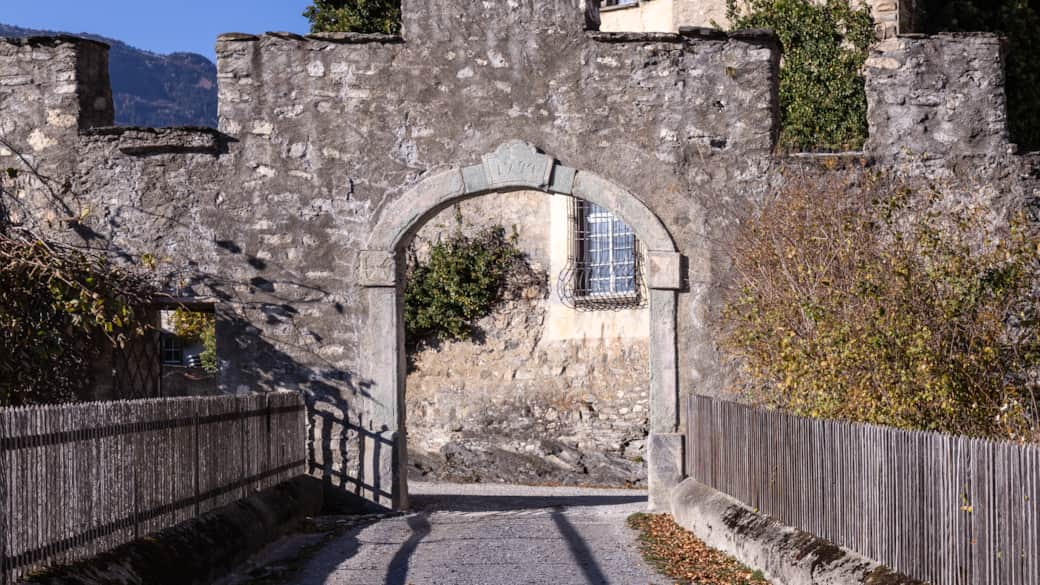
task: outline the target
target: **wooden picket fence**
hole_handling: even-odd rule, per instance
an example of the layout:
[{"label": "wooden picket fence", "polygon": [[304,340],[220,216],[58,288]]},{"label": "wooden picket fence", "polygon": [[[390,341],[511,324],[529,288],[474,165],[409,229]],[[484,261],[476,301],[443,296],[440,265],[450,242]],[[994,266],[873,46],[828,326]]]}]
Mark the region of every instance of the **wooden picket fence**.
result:
[{"label": "wooden picket fence", "polygon": [[305,407],[297,394],[280,393],[239,397],[187,398],[110,402],[0,409],[0,584],[11,583],[39,569],[96,555],[148,534],[188,520],[305,472]]},{"label": "wooden picket fence", "polygon": [[693,478],[781,521],[827,539],[910,576],[937,585],[1040,585],[1040,445],[1002,442],[830,420],[807,419],[779,412],[695,395],[688,400],[688,471]]}]

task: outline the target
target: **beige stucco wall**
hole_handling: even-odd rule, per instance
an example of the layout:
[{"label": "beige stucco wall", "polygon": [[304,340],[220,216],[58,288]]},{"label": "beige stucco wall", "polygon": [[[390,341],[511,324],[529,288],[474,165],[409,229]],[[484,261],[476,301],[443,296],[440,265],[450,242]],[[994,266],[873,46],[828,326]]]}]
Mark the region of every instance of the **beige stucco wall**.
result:
[{"label": "beige stucco wall", "polygon": [[638,4],[620,7],[604,8],[601,13],[601,30],[608,32],[676,32],[680,26],[692,26],[726,28],[728,24],[726,17],[726,0],[641,0]]},{"label": "beige stucco wall", "polygon": [[648,0],[629,6],[605,8],[601,10],[601,30],[608,32],[673,32],[677,30],[674,19],[673,8],[676,0]]},{"label": "beige stucco wall", "polygon": [[[601,30],[609,32],[677,32],[680,26],[710,27],[726,29],[730,26],[726,14],[726,0],[640,0],[640,2],[627,6],[603,8],[601,15]],[[862,0],[863,4],[869,6],[876,23],[878,39],[892,38],[897,34],[916,32],[917,0]]]}]

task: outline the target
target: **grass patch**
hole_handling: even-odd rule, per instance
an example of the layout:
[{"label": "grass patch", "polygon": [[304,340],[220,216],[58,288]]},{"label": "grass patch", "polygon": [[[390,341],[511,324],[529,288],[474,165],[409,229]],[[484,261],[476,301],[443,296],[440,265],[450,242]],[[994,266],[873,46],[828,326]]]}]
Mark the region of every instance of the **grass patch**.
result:
[{"label": "grass patch", "polygon": [[760,571],[753,571],[726,554],[711,548],[680,526],[668,514],[656,514],[634,513],[626,520],[630,528],[639,531],[640,549],[647,562],[659,572],[683,585],[769,585]]}]

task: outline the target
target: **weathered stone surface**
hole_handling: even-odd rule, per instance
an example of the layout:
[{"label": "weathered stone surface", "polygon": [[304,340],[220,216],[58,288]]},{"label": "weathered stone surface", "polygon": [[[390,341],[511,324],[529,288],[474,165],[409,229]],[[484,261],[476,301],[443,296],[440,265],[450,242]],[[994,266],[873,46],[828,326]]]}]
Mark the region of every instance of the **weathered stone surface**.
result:
[{"label": "weathered stone surface", "polygon": [[924,585],[919,581],[895,572],[854,552],[765,516],[732,498],[689,478],[672,491],[670,511],[677,523],[693,533],[710,546],[731,555],[746,565],[761,570],[770,581],[779,585]]},{"label": "weathered stone surface", "polygon": [[649,503],[651,510],[670,512],[671,492],[685,477],[684,469],[685,465],[685,450],[684,435],[677,433],[651,433],[647,447],[649,462]]},{"label": "weathered stone surface", "polygon": [[[534,145],[561,165],[575,170],[573,194],[602,201],[631,223],[652,250],[677,251],[686,258],[683,290],[653,290],[650,309],[662,312],[651,330],[651,408],[650,431],[668,433],[680,429],[679,393],[717,394],[726,388],[729,372],[719,358],[715,331],[729,278],[729,244],[739,223],[776,181],[778,45],[766,35],[698,39],[674,35],[614,35],[585,32],[593,10],[577,0],[485,2],[462,0],[406,0],[403,42],[393,39],[288,38],[284,35],[225,36],[217,43],[221,133],[227,145],[218,152],[190,146],[199,135],[183,135],[190,148],[154,148],[157,137],[81,136],[81,130],[112,124],[104,46],[70,39],[0,43],[0,132],[11,146],[0,146],[0,167],[37,164],[44,175],[67,183],[79,210],[54,208],[44,183],[22,176],[12,187],[40,211],[23,218],[45,228],[88,209],[76,236],[132,259],[148,254],[160,260],[155,274],[170,293],[216,303],[222,387],[228,391],[299,389],[308,396],[312,414],[313,470],[341,488],[391,501],[405,490],[393,477],[405,458],[393,456],[403,435],[404,403],[395,388],[404,370],[384,365],[403,353],[395,287],[362,288],[359,278],[362,250],[390,250],[412,234],[376,232],[387,225],[413,229],[465,194],[464,168],[482,164],[482,157],[514,139]],[[1008,204],[1035,199],[1035,161],[1008,155],[999,43],[993,37],[943,37],[895,39],[877,50],[867,72],[871,135],[868,155],[889,166],[905,149],[930,158],[906,171],[951,181],[987,181],[991,197]],[[421,206],[432,181],[442,181],[435,207]]]},{"label": "weathered stone surface", "polygon": [[999,155],[1009,148],[1005,91],[1004,56],[1000,38],[990,34],[961,35],[945,34],[932,37],[898,37],[881,42],[873,48],[865,66],[867,73],[868,116],[871,128],[867,149],[875,156],[902,158],[914,157],[941,158],[957,155]]}]

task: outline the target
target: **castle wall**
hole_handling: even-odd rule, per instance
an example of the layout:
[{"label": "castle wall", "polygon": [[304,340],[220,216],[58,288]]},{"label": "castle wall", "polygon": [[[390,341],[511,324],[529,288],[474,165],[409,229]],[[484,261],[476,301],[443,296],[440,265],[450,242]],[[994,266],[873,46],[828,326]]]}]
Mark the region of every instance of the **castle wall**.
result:
[{"label": "castle wall", "polygon": [[[314,472],[353,492],[389,503],[388,459],[399,431],[380,372],[367,369],[365,354],[377,339],[369,300],[382,293],[360,287],[360,256],[383,214],[413,186],[447,168],[479,164],[482,156],[513,139],[532,143],[568,167],[593,174],[633,194],[661,222],[683,256],[682,279],[674,312],[680,394],[716,394],[726,389],[727,369],[719,360],[715,332],[728,278],[728,244],[739,221],[780,177],[772,151],[777,130],[778,47],[769,35],[721,34],[694,36],[586,32],[586,20],[595,20],[578,1],[487,3],[405,0],[405,38],[370,35],[224,35],[218,42],[221,130],[94,128],[110,122],[100,68],[85,66],[104,54],[91,43],[58,39],[36,44],[0,42],[0,126],[16,146],[48,165],[48,175],[67,184],[69,195],[89,211],[74,230],[90,244],[139,260],[146,253],[160,260],[154,272],[170,293],[216,302],[221,386],[226,391],[297,389],[307,394],[312,414],[311,443]],[[1005,134],[998,44],[989,37],[904,38],[876,50],[867,69],[871,130],[868,157],[899,169],[906,144],[931,156],[921,173],[994,178],[1005,197],[1033,197],[1032,160],[1009,156]],[[25,200],[38,205],[37,218],[58,217],[39,180],[24,179]],[[0,151],[0,167],[24,165],[15,155]]]}]

